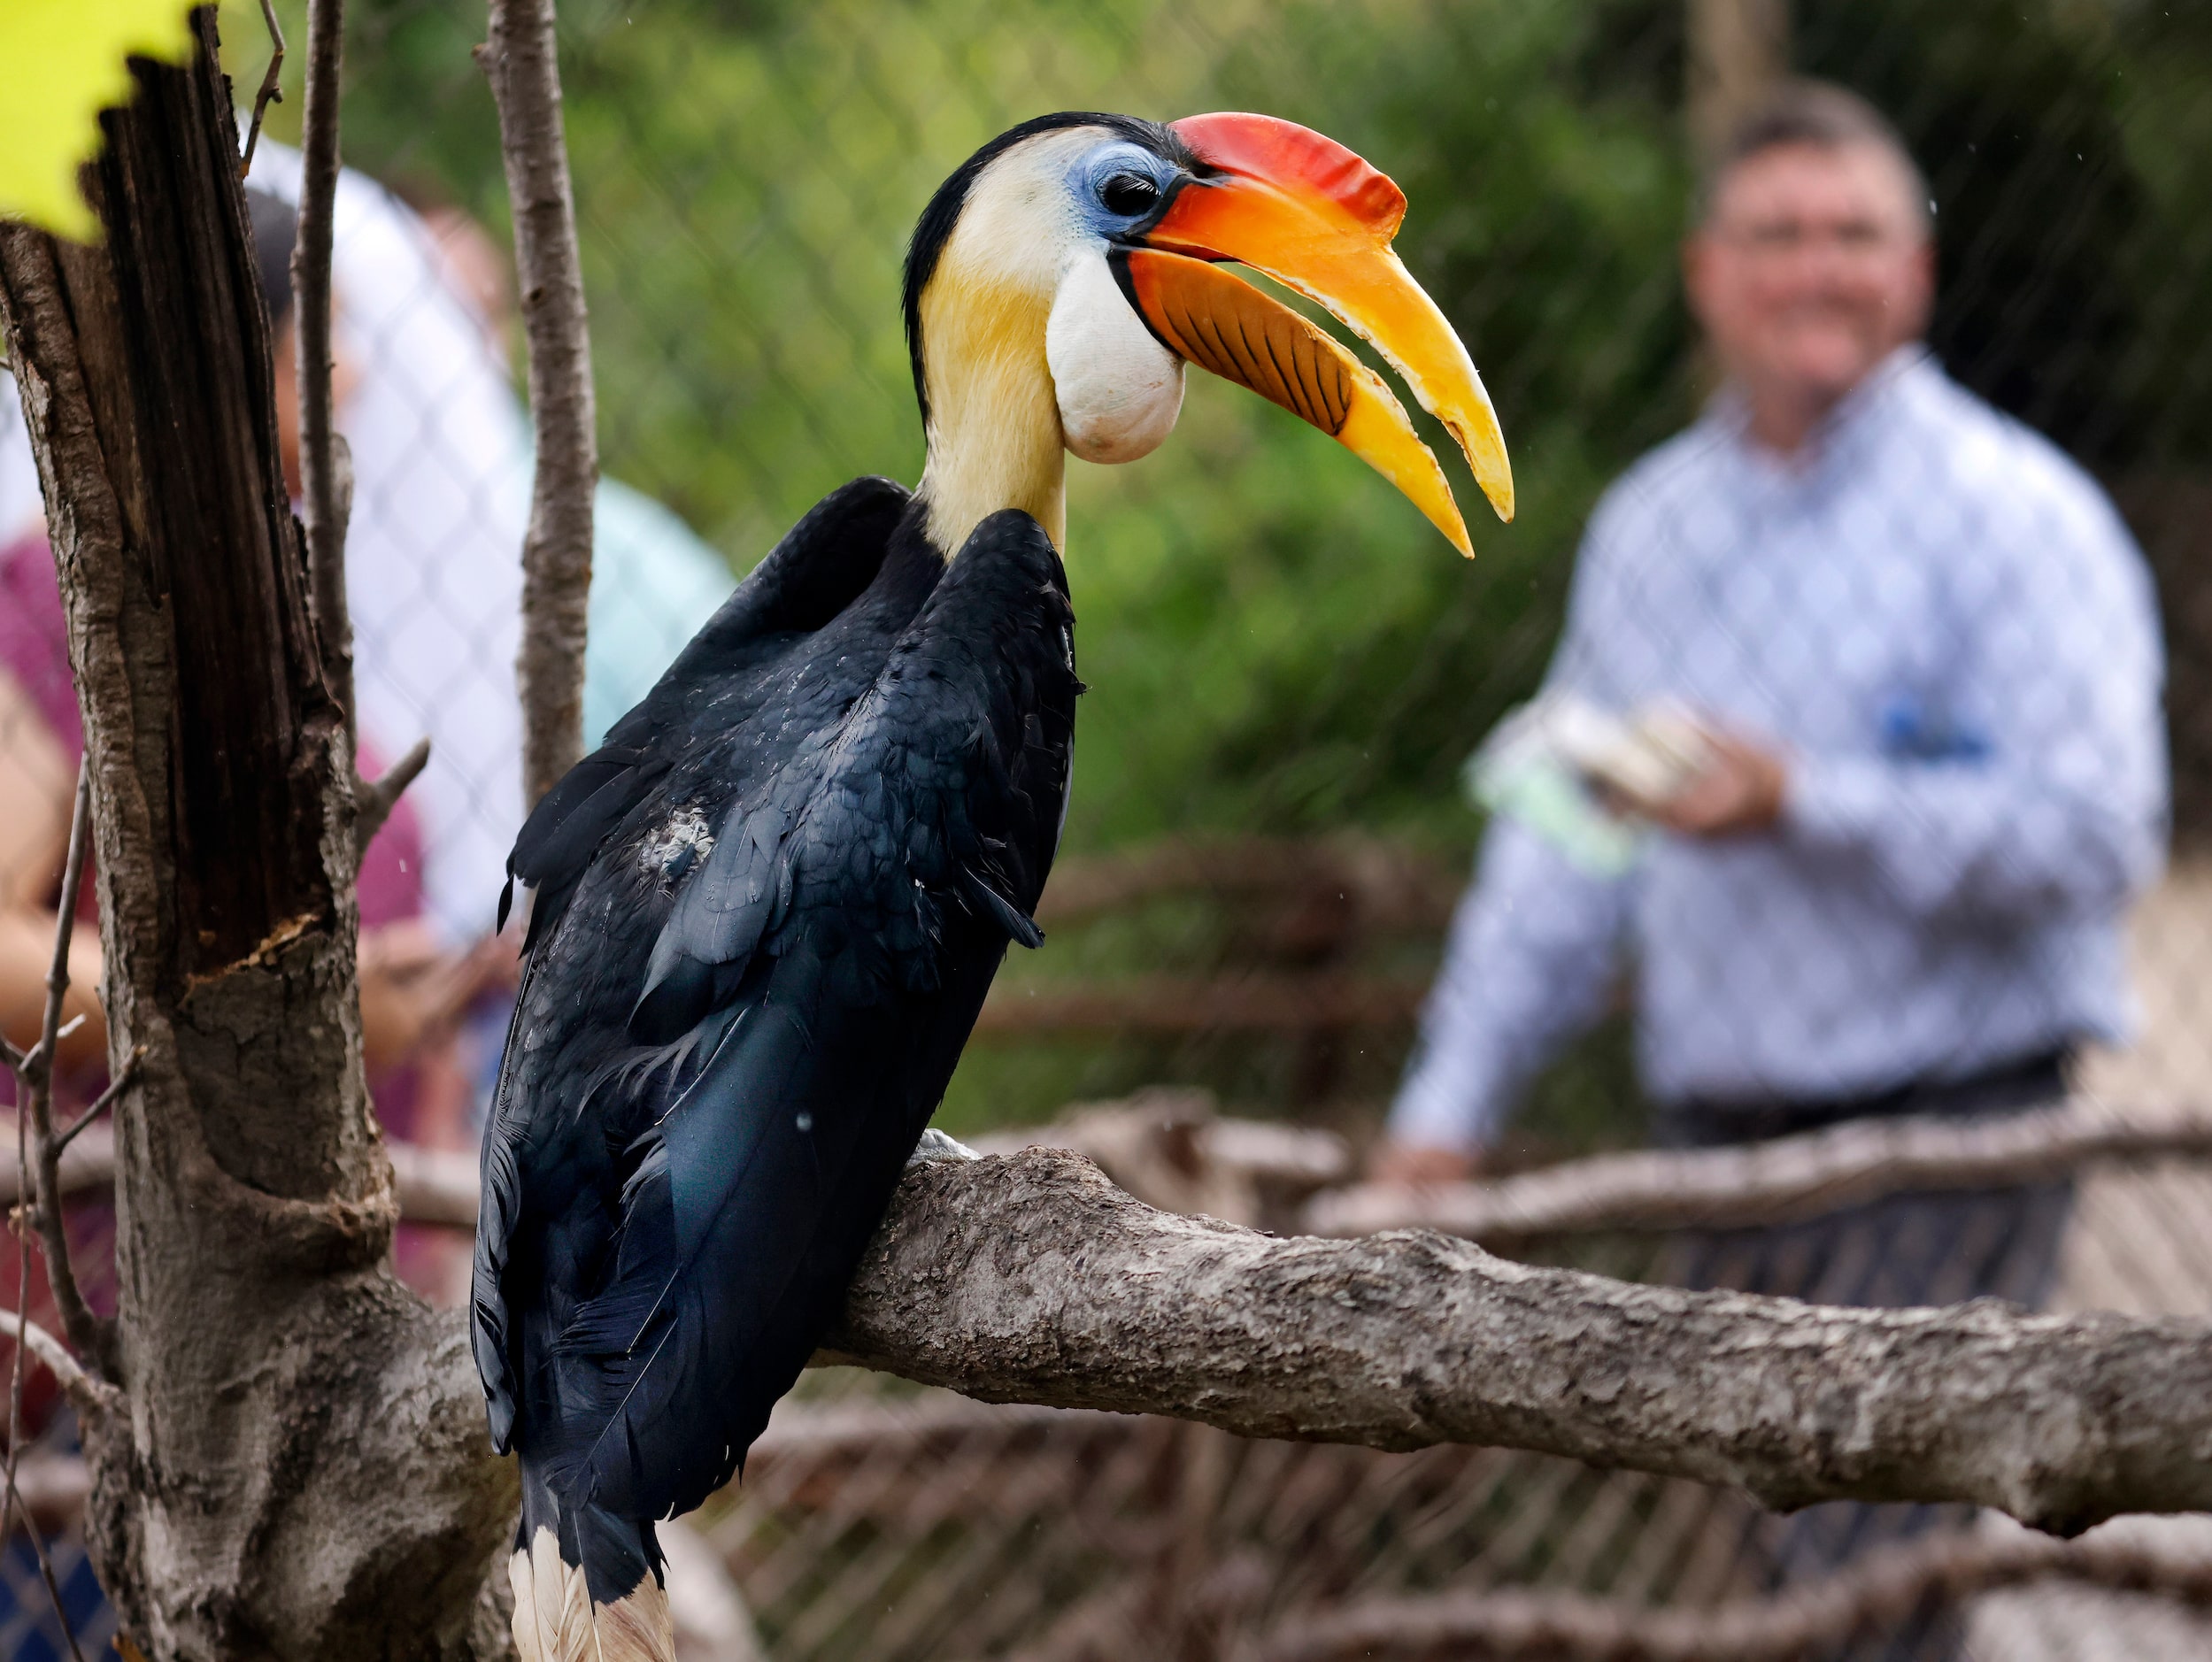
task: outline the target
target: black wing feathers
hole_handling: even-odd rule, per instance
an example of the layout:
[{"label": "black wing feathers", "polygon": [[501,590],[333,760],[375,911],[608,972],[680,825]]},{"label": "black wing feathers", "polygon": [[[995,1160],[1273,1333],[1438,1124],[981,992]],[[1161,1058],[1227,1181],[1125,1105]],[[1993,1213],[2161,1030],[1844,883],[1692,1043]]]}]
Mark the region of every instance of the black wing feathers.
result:
[{"label": "black wing feathers", "polygon": [[[1050,541],[1025,514],[987,519],[948,568],[926,547],[917,512],[902,522],[864,592],[782,653],[774,686],[701,743],[715,767],[670,765],[650,737],[630,775],[664,769],[600,835],[578,871],[533,864],[573,889],[562,920],[535,948],[486,1150],[485,1241],[480,1240],[476,1338],[495,1420],[558,1491],[634,1519],[689,1510],[727,1479],[814,1346],[956,1062],[1009,938],[1036,943],[1033,913],[1056,847],[1067,791],[1076,692],[1065,576]],[[656,852],[681,824],[705,853],[669,881]],[[653,697],[690,696],[679,666]],[[566,830],[535,845],[576,858]],[[604,780],[567,812],[596,813]]]},{"label": "black wing feathers", "polygon": [[[482,1194],[472,1297],[475,1352],[490,1404],[495,1443],[506,1448],[515,1412],[513,1356],[520,1342],[503,1288],[527,1190],[540,1214],[559,1214],[590,1183],[570,1158],[554,1099],[612,1062],[613,1038],[597,1021],[571,1020],[566,1012],[592,1006],[590,982],[621,973],[620,935],[642,927],[654,896],[627,889],[608,871],[595,911],[603,938],[554,964],[538,949],[555,935],[578,888],[609,839],[665,797],[674,778],[713,762],[716,743],[776,696],[778,664],[858,601],[876,580],[910,496],[890,480],[861,478],[829,495],[787,534],[718,611],[643,703],[615,725],[605,745],[579,763],[536,806],[517,838],[498,911],[503,927],[515,880],[535,886],[525,977],[507,1042],[497,1101],[481,1156]],[[534,1259],[518,1275],[549,1276],[554,1268]],[[533,1254],[556,1244],[542,1235],[528,1244]]]},{"label": "black wing feathers", "polygon": [[[893,481],[865,476],[833,492],[795,525],[701,629],[644,700],[613,727],[604,746],[578,763],[537,804],[524,824],[508,861],[508,881],[499,901],[498,927],[504,927],[516,880],[537,889],[530,942],[551,927],[592,853],[641,801],[673,759],[669,740],[696,723],[701,704],[709,703],[837,616],[875,579],[910,495]],[[727,723],[738,712],[722,712],[717,725]]]}]

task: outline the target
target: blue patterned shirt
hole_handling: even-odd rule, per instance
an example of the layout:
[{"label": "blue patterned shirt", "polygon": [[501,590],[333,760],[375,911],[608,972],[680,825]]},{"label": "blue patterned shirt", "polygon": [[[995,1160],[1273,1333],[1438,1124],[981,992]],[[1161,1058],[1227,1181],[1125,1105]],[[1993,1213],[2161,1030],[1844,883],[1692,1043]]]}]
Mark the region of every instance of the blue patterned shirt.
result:
[{"label": "blue patterned shirt", "polygon": [[1829,1100],[1971,1073],[2083,1038],[2122,1039],[2132,1020],[2119,938],[2123,912],[2162,861],[2167,796],[2155,606],[2142,558],[2104,494],[2055,447],[1964,391],[1916,348],[1899,352],[1845,401],[1799,458],[1782,458],[1750,440],[1741,402],[1724,394],[1696,426],[1645,458],[1606,495],[1588,527],[1551,685],[1622,713],[1670,702],[1786,753],[1790,777],[1782,819],[1771,833],[1719,841],[1653,834],[1625,876],[1584,871],[1526,826],[1500,816],[1489,830],[1391,1119],[1403,1142],[1473,1148],[1484,1144],[1531,1075],[1607,1006],[1624,966],[1632,975],[1640,1073],[1659,1102]]}]

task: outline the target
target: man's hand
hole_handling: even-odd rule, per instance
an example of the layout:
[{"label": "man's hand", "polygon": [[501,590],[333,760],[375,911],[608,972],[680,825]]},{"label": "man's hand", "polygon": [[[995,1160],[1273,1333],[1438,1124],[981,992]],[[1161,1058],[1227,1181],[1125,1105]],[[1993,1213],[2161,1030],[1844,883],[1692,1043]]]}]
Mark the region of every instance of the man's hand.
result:
[{"label": "man's hand", "polygon": [[1481,1174],[1483,1162],[1478,1152],[1438,1146],[1386,1142],[1378,1146],[1368,1159],[1368,1181],[1420,1187],[1472,1181]]},{"label": "man's hand", "polygon": [[1642,812],[1655,824],[1683,835],[1716,838],[1757,834],[1771,829],[1781,816],[1788,783],[1787,765],[1778,753],[1738,736],[1709,728],[1704,732],[1710,755],[1704,767],[1684,786],[1663,802],[1639,804]]}]

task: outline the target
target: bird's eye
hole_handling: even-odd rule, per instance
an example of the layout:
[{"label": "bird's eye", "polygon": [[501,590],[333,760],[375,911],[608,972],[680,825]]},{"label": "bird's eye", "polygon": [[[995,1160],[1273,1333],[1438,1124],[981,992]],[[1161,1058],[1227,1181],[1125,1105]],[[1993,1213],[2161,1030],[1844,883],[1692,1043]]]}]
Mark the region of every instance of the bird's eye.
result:
[{"label": "bird's eye", "polygon": [[1098,198],[1108,211],[1119,216],[1136,217],[1149,212],[1156,203],[1160,194],[1159,187],[1152,179],[1136,173],[1119,173],[1109,177],[1098,186]]}]

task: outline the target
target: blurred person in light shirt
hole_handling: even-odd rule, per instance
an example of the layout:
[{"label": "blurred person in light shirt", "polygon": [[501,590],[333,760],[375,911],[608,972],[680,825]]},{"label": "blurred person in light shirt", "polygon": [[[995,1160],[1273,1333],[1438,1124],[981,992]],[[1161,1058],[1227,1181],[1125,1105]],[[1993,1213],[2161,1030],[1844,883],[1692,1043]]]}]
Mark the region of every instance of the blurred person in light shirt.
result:
[{"label": "blurred person in light shirt", "polygon": [[2158,628],[2142,558],[2101,490],[2059,450],[1950,381],[1920,343],[1934,295],[1934,253],[1925,185],[1886,122],[1841,89],[1796,82],[1748,119],[1716,169],[1683,260],[1688,296],[1726,382],[1700,421],[1632,467],[1592,514],[1547,693],[1614,712],[1630,727],[1685,712],[1698,730],[1699,763],[1657,798],[1612,797],[1651,827],[1625,871],[1596,872],[1509,813],[1491,826],[1374,1169],[1380,1177],[1429,1181],[1474,1175],[1517,1094],[1569,1035],[1603,1013],[1626,958],[1634,978],[1639,1068],[1667,1143],[1732,1143],[1876,1113],[2011,1106],[2055,1095],[2075,1046],[2124,1038],[2132,1018],[2119,943],[2123,912],[2162,865],[2166,803]]},{"label": "blurred person in light shirt", "polygon": [[[593,576],[589,601],[584,696],[585,744],[595,748],[615,721],[638,704],[703,623],[731,593],[736,582],[725,561],[671,510],[638,489],[602,473],[594,493]],[[521,335],[508,257],[480,221],[425,181],[410,180],[397,187],[428,232],[441,278],[477,322],[487,350],[505,360],[514,351]]]},{"label": "blurred person in light shirt", "polygon": [[[2077,1046],[2124,1041],[2134,1020],[2121,955],[2123,913],[2162,866],[2167,804],[2159,634],[2146,565],[2103,492],[2057,449],[1948,380],[1921,343],[1935,292],[1931,205],[1916,166],[1884,119],[1841,88],[1792,82],[1746,120],[1714,170],[1683,260],[1688,296],[1725,382],[1699,421],[1637,463],[1597,506],[1579,554],[1565,632],[1539,703],[1476,764],[1553,747],[1585,787],[1582,822],[1558,789],[1500,796],[1372,1173],[1414,1184],[1475,1177],[1521,1092],[1568,1038],[1606,1012],[1625,968],[1631,981],[1638,1070],[1662,1145],[1743,1144],[1875,1116],[2002,1114],[2060,1098]],[[2032,1305],[2048,1296],[2072,1190],[2060,1184],[1893,1196],[1790,1227],[1687,1232],[1670,1244],[1673,1280],[1854,1305],[1933,1304],[1992,1293]],[[1772,1527],[1768,1546],[1778,1580],[1823,1573],[1876,1542],[1960,1520],[1938,1509],[1816,1506]],[[1933,1615],[1861,1654],[1923,1657]]]}]

